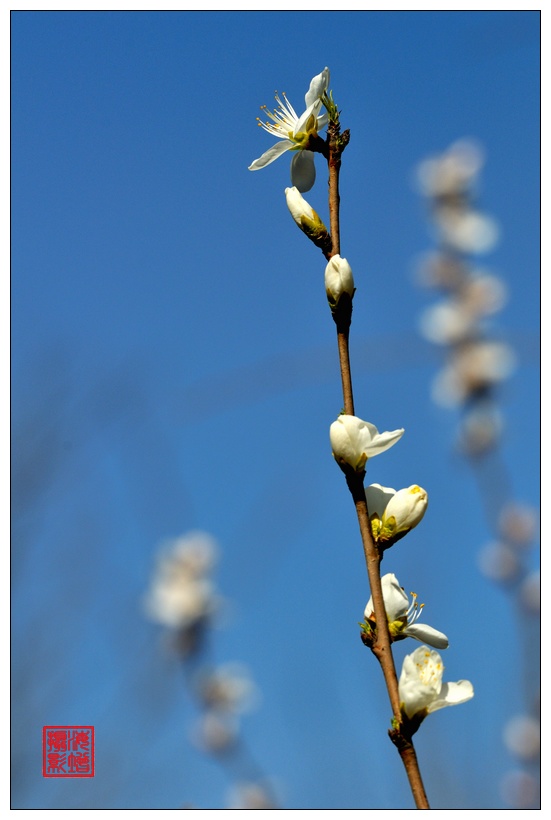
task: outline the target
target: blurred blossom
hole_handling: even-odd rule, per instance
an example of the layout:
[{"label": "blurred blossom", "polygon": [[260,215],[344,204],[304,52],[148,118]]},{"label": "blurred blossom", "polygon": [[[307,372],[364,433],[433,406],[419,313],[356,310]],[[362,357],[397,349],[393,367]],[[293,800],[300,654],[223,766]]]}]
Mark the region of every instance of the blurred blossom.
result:
[{"label": "blurred blossom", "polygon": [[460,253],[477,254],[488,252],[496,245],[499,237],[499,228],[496,221],[490,217],[472,210],[445,206],[439,208],[435,218],[436,224],[440,231],[443,241]]},{"label": "blurred blossom", "polygon": [[508,750],[514,755],[526,761],[538,759],[540,752],[540,723],[536,718],[526,715],[519,715],[509,720],[506,725],[503,734],[504,743]]},{"label": "blurred blossom", "polygon": [[471,395],[481,392],[505,379],[513,372],[516,362],[512,347],[500,342],[480,341],[463,345],[453,352],[449,363],[436,377],[433,383],[432,395],[435,402],[445,407],[453,407],[464,403]]},{"label": "blurred blossom", "polygon": [[206,533],[192,532],[165,545],[159,557],[156,570],[150,590],[145,601],[146,610],[151,619],[171,628],[187,629],[208,618],[215,612],[220,603],[213,583],[207,576],[214,566],[217,549],[214,539]]},{"label": "blurred blossom", "polygon": [[229,808],[241,810],[261,810],[276,809],[277,807],[272,800],[267,790],[261,785],[257,783],[240,783],[232,792],[229,799]]},{"label": "blurred blossom", "polygon": [[235,663],[228,663],[217,668],[210,672],[202,673],[198,685],[199,695],[205,706],[218,711],[238,714],[255,708],[258,702],[258,692],[254,683],[245,667]]},{"label": "blurred blossom", "polygon": [[201,715],[192,732],[192,740],[201,750],[214,755],[226,752],[235,745],[238,738],[239,725],[235,715],[224,714],[217,711],[210,710]]},{"label": "blurred blossom", "polygon": [[428,158],[419,164],[417,174],[421,190],[427,197],[443,197],[456,196],[462,194],[472,186],[484,162],[483,148],[473,140],[464,139],[456,142],[443,154]]},{"label": "blurred blossom", "polygon": [[499,519],[499,529],[503,537],[507,539],[510,543],[521,548],[530,546],[534,540],[538,524],[538,515],[536,510],[530,506],[514,503],[510,503],[501,511]]},{"label": "blurred blossom", "polygon": [[471,457],[476,457],[496,446],[503,429],[503,420],[501,412],[492,401],[479,402],[463,416],[461,423],[459,441],[459,446],[465,454]]},{"label": "blurred blossom", "polygon": [[423,255],[417,266],[416,273],[416,278],[419,285],[426,287],[436,288],[453,291],[461,285],[466,275],[465,266],[461,259],[436,251],[432,251]]},{"label": "blurred blossom", "polygon": [[503,307],[506,297],[506,290],[498,277],[487,275],[467,279],[453,297],[429,307],[421,314],[420,327],[422,335],[434,344],[453,345],[477,337],[480,317],[496,312]]},{"label": "blurred blossom", "polygon": [[460,291],[460,298],[465,307],[475,315],[481,316],[494,314],[503,308],[507,300],[507,289],[502,279],[494,274],[481,273],[475,274],[473,273],[463,285]]},{"label": "blurred blossom", "polygon": [[526,610],[530,613],[537,615],[540,613],[541,606],[540,605],[541,590],[540,577],[540,571],[538,570],[527,576],[522,583],[520,590],[520,601]]},{"label": "blurred blossom", "polygon": [[513,581],[519,576],[521,569],[517,554],[508,545],[496,542],[488,544],[478,553],[478,565],[482,574],[492,581],[500,583]]},{"label": "blurred blossom", "polygon": [[518,809],[532,809],[539,808],[540,796],[540,786],[538,780],[534,777],[526,772],[521,770],[512,770],[504,776],[501,782],[500,789],[502,798],[511,808]]},{"label": "blurred blossom", "polygon": [[454,299],[431,306],[425,309],[420,318],[420,332],[429,341],[437,344],[446,345],[455,344],[469,337],[474,331],[476,327],[476,316],[470,311],[458,300]]}]

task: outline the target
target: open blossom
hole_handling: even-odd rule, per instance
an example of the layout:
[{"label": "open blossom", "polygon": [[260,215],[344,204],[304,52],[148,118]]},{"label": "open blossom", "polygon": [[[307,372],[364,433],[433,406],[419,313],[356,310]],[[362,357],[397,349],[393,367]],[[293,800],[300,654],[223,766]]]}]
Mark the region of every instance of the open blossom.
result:
[{"label": "open blossom", "polygon": [[394,445],[403,436],[404,428],[388,432],[379,433],[378,429],[374,425],[355,416],[342,414],[330,427],[330,440],[333,454],[337,462],[348,464],[357,472],[362,472],[368,459],[385,451]]},{"label": "open blossom", "polygon": [[322,105],[322,97],[327,90],[329,83],[329,71],[327,67],[312,79],[309,89],[305,96],[306,108],[302,115],[298,116],[285,94],[275,96],[278,106],[272,113],[263,105],[264,111],[270,121],[263,122],[258,118],[258,124],[269,133],[279,138],[279,141],[249,166],[249,170],[254,171],[265,167],[287,151],[295,151],[291,164],[291,182],[301,193],[312,189],[315,179],[314,153],[306,148],[311,136],[315,136],[328,122],[328,114],[319,115]]},{"label": "open blossom", "polygon": [[365,489],[366,500],[371,522],[373,536],[377,545],[387,548],[405,535],[422,520],[428,505],[428,497],[426,491],[416,484],[398,491],[374,483]]},{"label": "open blossom", "polygon": [[[381,578],[383,596],[391,638],[395,641],[410,637],[440,649],[448,648],[448,639],[446,635],[431,627],[417,622],[423,607],[417,603],[417,595],[413,592],[411,604],[404,590],[393,573],[388,573]],[[365,609],[362,630],[369,637],[373,634],[376,624],[373,601],[370,597]]]},{"label": "open blossom", "polygon": [[330,259],[326,267],[325,274],[325,288],[328,299],[331,306],[337,305],[342,294],[347,293],[351,298],[354,295],[355,287],[352,270],[347,260],[338,254],[334,254]]},{"label": "open blossom", "polygon": [[402,712],[411,720],[418,725],[429,714],[444,707],[463,703],[475,696],[472,684],[464,679],[454,683],[441,683],[444,669],[440,655],[426,646],[422,646],[404,658],[402,670],[399,682],[399,693]]}]

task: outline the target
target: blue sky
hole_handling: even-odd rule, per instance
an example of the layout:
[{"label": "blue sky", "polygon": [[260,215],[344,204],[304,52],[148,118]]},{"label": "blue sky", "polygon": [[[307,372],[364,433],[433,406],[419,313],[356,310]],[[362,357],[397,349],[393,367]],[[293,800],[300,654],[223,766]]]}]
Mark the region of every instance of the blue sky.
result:
[{"label": "blue sky", "polygon": [[[231,780],[185,740],[194,715],[175,661],[162,647],[162,630],[146,620],[142,605],[160,542],[197,528],[212,533],[222,548],[216,583],[232,604],[232,621],[212,637],[214,657],[247,663],[262,693],[261,707],[243,721],[247,744],[278,786],[285,809],[410,808],[411,800],[398,757],[385,736],[390,714],[376,662],[358,640],[358,627],[369,592],[354,512],[329,448],[328,429],[342,407],[334,332],[322,282],[324,259],[297,230],[286,208],[287,158],[253,174],[246,167],[272,143],[254,120],[278,89],[299,108],[310,79],[327,65],[343,126],[352,132],[341,172],[342,253],[353,265],[357,288],[351,339],[357,413],[384,430],[407,429],[399,445],[369,465],[367,480],[396,488],[418,483],[429,492],[430,506],[422,525],[392,549],[384,565],[427,604],[426,620],[451,637],[444,660],[449,680],[470,679],[477,693],[471,703],[432,715],[415,737],[428,793],[434,808],[504,808],[498,782],[514,762],[501,743],[503,724],[532,696],[536,643],[527,642],[533,659],[515,662],[517,642],[535,639],[504,591],[491,585],[476,569],[477,550],[492,538],[474,474],[453,449],[456,416],[431,403],[430,388],[440,354],[418,337],[417,322],[433,295],[416,287],[412,274],[417,255],[433,247],[422,202],[412,180],[416,163],[462,137],[476,137],[486,148],[479,204],[500,223],[503,238],[483,263],[506,281],[510,299],[491,329],[516,347],[520,367],[499,393],[506,424],[501,455],[515,501],[539,505],[539,15],[535,12],[299,12],[17,12],[12,14],[12,420],[15,477],[13,527],[14,808],[223,808]],[[40,775],[40,729],[47,724],[96,726],[96,777],[92,780],[45,780]],[[318,180],[307,200],[326,218],[325,173],[318,162]],[[396,647],[397,664],[416,647],[405,641]]]}]

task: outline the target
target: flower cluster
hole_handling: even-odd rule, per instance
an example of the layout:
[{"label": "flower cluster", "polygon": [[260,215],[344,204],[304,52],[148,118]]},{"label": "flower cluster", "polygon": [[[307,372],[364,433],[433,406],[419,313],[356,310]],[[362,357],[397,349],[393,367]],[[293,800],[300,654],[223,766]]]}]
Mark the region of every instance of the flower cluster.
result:
[{"label": "flower cluster", "polygon": [[425,310],[420,322],[421,332],[430,342],[447,347],[447,362],[434,381],[432,393],[435,402],[448,407],[461,407],[465,409],[461,438],[462,445],[468,452],[479,453],[494,445],[501,428],[501,420],[493,398],[494,388],[514,371],[515,357],[510,346],[504,342],[491,340],[486,335],[486,320],[502,309],[508,297],[504,284],[497,276],[468,265],[468,255],[486,253],[496,244],[499,233],[496,222],[475,207],[475,196],[477,177],[485,159],[479,145],[465,140],[453,144],[443,155],[422,161],[418,169],[419,186],[428,200],[439,248],[425,259],[420,269],[420,281],[426,286],[438,288],[447,295],[443,300]]},{"label": "flower cluster", "polygon": [[[372,574],[377,558],[420,523],[427,509],[428,493],[417,484],[398,490],[377,484],[362,487],[367,461],[391,448],[403,437],[404,428],[382,432],[373,424],[353,415],[352,389],[348,360],[348,330],[351,321],[355,282],[349,261],[340,255],[338,217],[338,190],[335,173],[330,173],[329,198],[332,237],[316,211],[301,195],[315,184],[313,150],[325,155],[333,172],[340,164],[340,156],[349,139],[349,132],[340,133],[339,112],[328,89],[329,73],[327,68],[313,79],[305,99],[306,111],[299,117],[284,95],[275,97],[280,107],[274,113],[266,112],[271,121],[259,125],[281,140],[251,165],[250,170],[261,169],[288,150],[296,152],[291,164],[292,187],[285,188],[287,206],[296,224],[322,251],[327,261],[324,280],[327,299],[337,328],[345,410],[330,426],[330,442],[334,459],[345,474],[357,508],[370,577],[374,585],[380,579]],[[446,277],[453,297],[425,319],[435,341],[454,345],[456,359],[452,375],[445,375],[459,397],[477,394],[508,372],[509,361],[503,349],[482,344],[478,337],[478,319],[497,311],[504,300],[503,289],[493,276],[465,276],[457,255],[469,252],[480,252],[490,247],[498,234],[494,222],[472,208],[470,190],[481,160],[471,145],[455,146],[446,156],[425,162],[418,173],[424,190],[433,203],[436,224],[444,247],[440,257],[440,285]],[[448,647],[447,635],[419,621],[423,607],[413,592],[411,601],[392,572],[381,578],[382,595],[368,601],[361,626],[362,641],[383,657],[383,669],[388,655],[385,616],[391,643],[410,637],[441,650]],[[403,737],[410,738],[426,715],[445,706],[462,703],[474,696],[470,682],[442,683],[443,665],[438,653],[423,646],[405,658],[399,684]],[[329,123],[327,139],[322,141],[318,132]],[[320,117],[322,104],[328,112]],[[376,643],[381,634],[383,639],[378,649]]]},{"label": "flower cluster", "polygon": [[[490,251],[497,241],[499,232],[496,223],[476,208],[477,179],[485,159],[480,147],[471,142],[463,141],[454,144],[443,155],[423,161],[417,170],[420,187],[428,201],[438,246],[425,260],[419,272],[421,284],[444,291],[445,299],[425,310],[421,318],[421,332],[429,341],[447,348],[447,362],[433,383],[433,398],[443,406],[460,408],[462,415],[459,444],[475,470],[481,462],[479,458],[498,446],[503,424],[496,398],[498,385],[512,373],[516,365],[514,352],[508,344],[490,337],[490,321],[505,305],[507,297],[506,287],[499,277],[479,267],[471,257]],[[479,485],[484,496],[484,507],[493,512],[494,537],[478,553],[478,567],[485,577],[507,589],[525,614],[539,615],[539,573],[528,566],[527,555],[536,534],[535,510],[499,496],[507,492],[509,483],[501,465],[480,473]],[[505,734],[505,742],[510,751],[534,747],[539,725],[529,705],[526,714],[509,724]],[[534,788],[530,773],[525,771],[506,779],[503,791],[507,801],[516,808],[531,807],[525,793]],[[530,637],[537,648],[536,625],[525,619],[521,642],[527,654],[532,654]]]},{"label": "flower cluster", "polygon": [[259,770],[255,763],[242,753],[241,716],[257,706],[259,699],[258,692],[246,668],[236,663],[212,664],[206,660],[209,644],[207,638],[215,616],[218,626],[222,612],[222,600],[216,590],[212,575],[217,560],[218,548],[213,536],[196,530],[164,544],[160,552],[151,586],[145,598],[145,609],[150,618],[168,628],[172,639],[171,645],[183,663],[188,689],[200,711],[193,733],[193,740],[202,751],[227,764],[240,784],[246,784],[253,794],[264,795],[264,808],[277,808],[266,783],[259,775]]}]

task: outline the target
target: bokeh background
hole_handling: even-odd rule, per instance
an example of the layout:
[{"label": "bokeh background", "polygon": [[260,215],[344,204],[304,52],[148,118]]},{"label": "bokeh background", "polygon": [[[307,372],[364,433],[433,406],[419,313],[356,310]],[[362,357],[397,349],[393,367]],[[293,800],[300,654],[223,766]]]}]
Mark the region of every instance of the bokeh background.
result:
[{"label": "bokeh background", "polygon": [[[417,482],[429,492],[430,505],[423,523],[387,555],[383,566],[427,604],[424,621],[449,634],[445,677],[473,681],[475,699],[429,717],[415,737],[427,789],[433,808],[504,809],[503,777],[517,762],[502,743],[504,725],[536,695],[538,645],[532,622],[520,616],[509,593],[480,574],[476,553],[493,537],[475,474],[454,447],[457,414],[433,404],[429,387],[443,357],[418,334],[419,315],[434,297],[416,285],[413,273],[419,254],[433,247],[423,202],[413,182],[416,164],[462,137],[476,137],[487,149],[479,202],[501,225],[501,241],[483,263],[506,282],[510,299],[492,329],[516,348],[518,367],[499,394],[506,425],[501,456],[514,500],[537,507],[539,500],[539,14],[535,12],[16,12],[12,14],[12,66],[13,808],[225,808],[233,776],[189,742],[197,712],[163,628],[149,621],[143,610],[160,543],[192,530],[208,531],[221,546],[215,581],[227,604],[210,639],[215,660],[247,665],[262,695],[258,709],[242,720],[247,747],[274,787],[281,807],[303,809],[408,808],[413,805],[398,755],[386,737],[390,713],[378,666],[358,637],[369,589],[353,508],[329,447],[327,430],[342,406],[334,330],[323,288],[324,258],[296,229],[282,194],[290,179],[287,156],[255,174],[246,169],[272,142],[254,123],[261,104],[272,106],[274,89],[285,92],[298,110],[312,76],[328,65],[343,127],[352,130],[341,173],[342,254],[352,263],[357,287],[351,340],[357,412],[383,430],[406,427],[401,443],[368,465],[367,481],[400,488]],[[74,724],[96,726],[96,777],[82,780],[44,779],[41,773],[41,726]],[[318,162],[318,180],[307,200],[326,217],[326,175]],[[409,640],[396,646],[397,664],[418,645]],[[537,550],[524,556],[529,570],[537,568]]]}]

